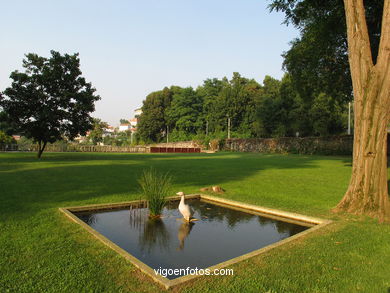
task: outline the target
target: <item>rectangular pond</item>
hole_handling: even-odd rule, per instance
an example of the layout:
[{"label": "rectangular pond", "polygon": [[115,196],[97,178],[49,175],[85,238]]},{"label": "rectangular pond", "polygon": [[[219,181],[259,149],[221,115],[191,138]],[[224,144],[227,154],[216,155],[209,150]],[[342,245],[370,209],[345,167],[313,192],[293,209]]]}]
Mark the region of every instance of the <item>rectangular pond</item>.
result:
[{"label": "rectangular pond", "polygon": [[[232,260],[257,251],[307,230],[316,225],[315,221],[300,221],[296,219],[286,218],[234,205],[227,204],[211,197],[198,196],[197,198],[187,199],[186,203],[190,205],[195,212],[193,217],[198,220],[190,223],[184,221],[178,210],[179,200],[170,200],[163,211],[161,219],[149,219],[148,212],[144,202],[137,202],[122,206],[103,207],[90,209],[69,209],[73,217],[86,224],[100,235],[107,239],[136,259],[148,267],[156,270],[161,269],[181,269],[181,275],[166,275],[167,281],[182,278],[188,268],[205,269]],[[164,285],[168,287],[169,282]]]}]

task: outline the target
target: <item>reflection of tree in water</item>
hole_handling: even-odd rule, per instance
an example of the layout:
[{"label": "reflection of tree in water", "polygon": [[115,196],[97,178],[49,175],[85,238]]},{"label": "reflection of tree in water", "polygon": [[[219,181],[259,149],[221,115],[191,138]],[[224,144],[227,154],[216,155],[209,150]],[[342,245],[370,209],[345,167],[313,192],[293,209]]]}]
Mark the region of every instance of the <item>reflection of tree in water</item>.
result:
[{"label": "reflection of tree in water", "polygon": [[184,246],[185,239],[187,238],[191,231],[193,226],[194,226],[194,223],[185,221],[180,226],[178,231],[179,249],[179,250],[183,250]]},{"label": "reflection of tree in water", "polygon": [[307,229],[306,227],[290,223],[283,222],[279,221],[276,222],[276,227],[279,233],[286,233],[289,235],[287,236],[292,236],[303,231]]},{"label": "reflection of tree in water", "polygon": [[231,229],[239,223],[246,223],[250,221],[255,216],[252,214],[225,207],[207,203],[198,201],[193,203],[195,204],[190,203],[191,207],[198,213],[203,220],[217,221],[222,222],[226,221],[226,222]]},{"label": "reflection of tree in water", "polygon": [[162,250],[166,250],[168,248],[169,240],[169,234],[166,228],[164,223],[161,219],[157,218],[158,219],[153,219],[145,218],[147,219],[144,223],[143,230],[140,234],[140,238],[139,242],[142,251],[147,250],[149,253],[153,248],[158,247]]},{"label": "reflection of tree in water", "polygon": [[288,237],[294,235],[307,229],[308,228],[298,225],[294,224],[276,220],[261,216],[258,216],[258,221],[261,226],[265,226],[270,224],[274,225],[274,226],[278,232],[278,233],[282,234],[284,233],[288,235]]},{"label": "reflection of tree in water", "polygon": [[273,222],[275,221],[271,219],[263,216],[258,216],[257,218],[259,223],[261,226],[265,226],[271,224],[275,223]]},{"label": "reflection of tree in water", "polygon": [[250,221],[251,219],[255,217],[255,215],[248,213],[235,210],[231,209],[223,209],[226,210],[225,215],[228,224],[230,228],[232,228],[238,223],[246,223]]}]

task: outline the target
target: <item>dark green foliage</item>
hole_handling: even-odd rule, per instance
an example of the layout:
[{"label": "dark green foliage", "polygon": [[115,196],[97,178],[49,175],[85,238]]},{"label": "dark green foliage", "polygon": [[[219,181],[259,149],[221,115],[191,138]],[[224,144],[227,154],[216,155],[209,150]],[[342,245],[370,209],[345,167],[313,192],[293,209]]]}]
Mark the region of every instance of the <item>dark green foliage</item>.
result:
[{"label": "dark green foliage", "polygon": [[202,99],[193,88],[190,87],[182,89],[178,89],[172,98],[172,101],[170,106],[166,112],[167,122],[168,125],[171,125],[171,131],[184,132],[188,134],[195,134],[202,128]]},{"label": "dark green foliage", "polygon": [[[9,118],[6,112],[2,111],[0,111],[0,131],[3,131],[6,135],[10,136],[11,135],[16,134],[16,131],[14,130],[9,122],[10,119]],[[0,92],[0,102],[2,99],[1,93]]]},{"label": "dark green foliage", "polygon": [[321,92],[315,99],[311,108],[309,112],[310,117],[313,122],[313,130],[315,135],[325,136],[330,134],[334,134],[341,133],[343,126],[341,112],[341,107],[329,96]]},{"label": "dark green foliage", "polygon": [[311,128],[312,122],[305,112],[305,106],[303,101],[293,86],[290,75],[286,74],[281,81],[275,79],[266,75],[263,84],[264,84],[258,105],[257,112],[257,119],[256,129],[259,137],[285,137],[298,135],[308,135],[312,134]]},{"label": "dark green foliage", "polygon": [[[352,99],[352,87],[348,59],[345,15],[343,1],[337,0],[320,1],[304,0],[273,0],[270,6],[270,10],[281,11],[285,13],[285,23],[293,25],[300,30],[300,37],[292,41],[290,49],[284,53],[284,66],[291,75],[295,86],[303,99],[308,102],[313,101],[322,91],[340,103],[344,103]],[[382,0],[365,1],[367,23],[373,52],[373,60],[375,64],[379,42],[383,4]]]},{"label": "dark green foliage", "polygon": [[[210,140],[215,138],[222,139],[227,138],[228,126],[228,117],[231,123],[230,132],[232,138],[271,137],[281,137],[340,134],[345,126],[346,118],[344,114],[347,110],[344,104],[329,96],[327,102],[318,100],[319,93],[310,100],[305,100],[296,89],[292,76],[286,73],[281,81],[266,75],[262,85],[253,80],[242,77],[237,73],[233,73],[232,79],[208,79],[194,91],[191,87],[185,88],[173,87],[149,94],[144,102],[143,112],[140,118],[139,129],[140,138],[145,142],[162,142],[167,140],[167,130],[170,141],[198,140],[207,145]],[[330,110],[332,114],[326,115]],[[320,107],[324,107],[323,112]]]},{"label": "dark green foliage", "polygon": [[27,54],[23,62],[25,72],[13,71],[10,76],[13,81],[11,87],[6,89],[0,101],[0,105],[7,114],[8,121],[18,133],[32,139],[39,144],[38,158],[40,157],[47,143],[51,143],[64,138],[71,140],[79,134],[85,135],[92,125],[92,119],[89,114],[95,110],[94,103],[101,98],[94,94],[95,90],[81,75],[80,66],[80,60],[77,54],[70,55],[66,54],[62,55],[58,52],[52,50],[50,58],[41,57],[35,54]]},{"label": "dark green foliage", "polygon": [[138,131],[141,140],[145,142],[157,142],[161,140],[165,133],[168,125],[167,122],[167,110],[171,104],[172,98],[174,92],[180,88],[176,87],[173,87],[170,89],[166,87],[161,91],[157,91],[152,93],[148,95],[144,101],[142,108],[142,113],[139,118]]}]

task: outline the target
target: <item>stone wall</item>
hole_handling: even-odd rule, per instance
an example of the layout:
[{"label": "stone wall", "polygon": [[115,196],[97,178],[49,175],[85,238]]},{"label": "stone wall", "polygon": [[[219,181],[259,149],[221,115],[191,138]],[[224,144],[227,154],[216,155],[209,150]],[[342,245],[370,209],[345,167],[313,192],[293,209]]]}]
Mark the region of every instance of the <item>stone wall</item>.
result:
[{"label": "stone wall", "polygon": [[344,136],[314,137],[295,138],[297,137],[275,138],[263,138],[241,139],[227,139],[223,148],[223,150],[229,151],[246,152],[275,153],[286,153],[309,154],[336,155],[352,155],[353,143],[353,136],[349,136]]}]

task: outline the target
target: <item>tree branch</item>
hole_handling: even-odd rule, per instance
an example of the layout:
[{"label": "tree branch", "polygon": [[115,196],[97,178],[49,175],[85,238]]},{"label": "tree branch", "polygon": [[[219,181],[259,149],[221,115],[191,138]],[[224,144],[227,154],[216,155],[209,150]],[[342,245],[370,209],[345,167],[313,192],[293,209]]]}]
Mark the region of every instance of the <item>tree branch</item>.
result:
[{"label": "tree branch", "polygon": [[370,72],[373,66],[371,49],[364,7],[363,0],[344,0],[346,18],[348,41],[348,49],[351,72],[355,99],[359,101],[364,96],[364,89]]}]

